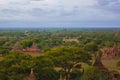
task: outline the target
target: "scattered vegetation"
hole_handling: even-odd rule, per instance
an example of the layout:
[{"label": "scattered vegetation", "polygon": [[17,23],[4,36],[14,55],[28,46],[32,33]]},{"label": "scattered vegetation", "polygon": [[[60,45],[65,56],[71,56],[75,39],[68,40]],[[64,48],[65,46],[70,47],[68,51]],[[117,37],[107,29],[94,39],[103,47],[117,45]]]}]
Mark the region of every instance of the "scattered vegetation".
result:
[{"label": "scattered vegetation", "polygon": [[[48,30],[1,30],[0,33],[0,80],[28,80],[31,69],[33,69],[34,74],[36,78],[36,80],[56,80],[60,79],[73,80],[110,80],[106,74],[105,74],[95,67],[92,66],[92,62],[94,61],[94,56],[97,52],[101,51],[102,55],[103,53],[103,49],[107,49],[108,48],[113,49],[113,45],[120,46],[120,30],[118,29],[72,29],[74,30],[68,29],[60,29],[62,30],[56,29],[50,29],[52,30],[47,29]],[[120,71],[119,66],[120,68],[120,63],[119,59],[120,55],[110,56],[104,56],[103,54],[102,60],[103,64],[110,70],[113,70],[110,68],[112,68],[118,72]],[[40,53],[30,52],[25,52],[23,51],[27,48],[33,49],[30,51],[34,51],[37,50],[36,47],[40,50]],[[35,48],[33,45],[33,48],[31,47],[33,44],[37,45]],[[87,65],[87,69],[83,64],[83,63]],[[114,51],[116,50],[111,50]]]}]

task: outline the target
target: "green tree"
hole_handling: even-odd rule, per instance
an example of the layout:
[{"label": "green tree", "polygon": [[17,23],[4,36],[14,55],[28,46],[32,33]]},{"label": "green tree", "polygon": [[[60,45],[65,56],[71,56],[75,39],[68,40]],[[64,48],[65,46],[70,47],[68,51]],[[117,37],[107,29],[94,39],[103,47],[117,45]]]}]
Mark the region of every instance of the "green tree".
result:
[{"label": "green tree", "polygon": [[97,51],[98,49],[98,47],[96,43],[95,42],[91,42],[87,44],[86,44],[84,48],[86,50],[92,53]]},{"label": "green tree", "polygon": [[0,47],[0,54],[3,56],[8,53],[9,53],[9,50],[7,49],[1,49]]},{"label": "green tree", "polygon": [[120,60],[117,62],[117,66],[120,68]]},{"label": "green tree", "polygon": [[[91,58],[91,57],[88,53],[83,50],[76,47],[72,47],[68,46],[67,47],[63,46],[59,47],[54,48],[47,52],[47,54],[54,62],[55,66],[60,68],[61,70],[65,72],[65,74],[66,80],[69,80],[70,76],[71,71],[72,73],[73,68],[74,68],[79,65],[81,65],[80,62],[88,63],[89,65]],[[79,68],[80,70],[80,67]]]},{"label": "green tree", "polygon": [[0,79],[5,80],[23,80],[27,75],[28,77],[31,67],[31,61],[32,57],[30,55],[26,55],[20,52],[12,52],[8,54],[7,54],[1,62],[0,60],[0,64],[3,64],[1,65],[0,66]]},{"label": "green tree", "polygon": [[90,66],[85,70],[85,71],[83,75],[82,80],[109,80],[107,76],[98,69],[96,67]]},{"label": "green tree", "polygon": [[49,58],[45,56],[40,56],[38,57],[33,60],[33,65],[34,63],[33,67],[37,80],[58,80],[58,74],[55,70],[54,68],[54,64],[52,60]]},{"label": "green tree", "polygon": [[21,44],[23,48],[25,48],[29,47],[33,44],[32,40],[28,40],[30,39],[21,41]]}]

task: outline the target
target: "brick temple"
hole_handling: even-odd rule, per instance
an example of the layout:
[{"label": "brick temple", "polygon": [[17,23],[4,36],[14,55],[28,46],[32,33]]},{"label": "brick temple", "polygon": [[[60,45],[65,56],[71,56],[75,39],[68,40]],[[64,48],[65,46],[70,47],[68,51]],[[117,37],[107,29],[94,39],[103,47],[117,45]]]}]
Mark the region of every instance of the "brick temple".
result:
[{"label": "brick temple", "polygon": [[120,56],[120,46],[113,45],[115,46],[111,47],[106,47],[102,49],[103,55],[108,56]]},{"label": "brick temple", "polygon": [[40,53],[41,52],[40,48],[39,50],[37,46],[34,42],[32,45],[32,46],[27,48],[22,51],[27,52],[31,52],[36,53]]}]

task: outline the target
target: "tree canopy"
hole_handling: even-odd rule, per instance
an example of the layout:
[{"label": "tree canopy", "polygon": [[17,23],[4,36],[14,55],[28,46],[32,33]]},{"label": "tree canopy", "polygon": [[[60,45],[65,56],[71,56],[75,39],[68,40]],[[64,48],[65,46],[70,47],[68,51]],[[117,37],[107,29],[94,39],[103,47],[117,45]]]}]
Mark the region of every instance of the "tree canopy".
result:
[{"label": "tree canopy", "polygon": [[5,57],[1,62],[0,60],[0,64],[3,64],[1,65],[0,66],[0,78],[3,80],[19,80],[23,79],[30,74],[29,73],[29,72],[31,68],[31,62],[30,64],[32,57],[30,55],[26,55],[20,52],[12,52],[10,53],[6,56]]},{"label": "tree canopy", "polygon": [[[91,57],[88,53],[81,49],[76,47],[66,46],[60,46],[62,47],[58,47],[54,48],[47,52],[47,54],[54,62],[56,67],[62,68],[60,69],[65,72],[65,76],[67,80],[69,80],[70,73],[71,73],[74,68],[78,65],[82,65],[79,63],[85,63],[89,64],[91,59]],[[80,67],[79,68],[80,70]]]}]

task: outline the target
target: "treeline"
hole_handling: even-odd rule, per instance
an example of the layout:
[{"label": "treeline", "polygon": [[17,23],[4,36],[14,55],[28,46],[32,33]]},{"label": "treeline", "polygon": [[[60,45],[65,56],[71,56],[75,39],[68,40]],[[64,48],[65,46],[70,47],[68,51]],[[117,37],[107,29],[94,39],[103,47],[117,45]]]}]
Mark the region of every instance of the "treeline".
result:
[{"label": "treeline", "polygon": [[15,44],[18,43],[22,47],[20,48],[25,48],[29,47],[34,43],[36,43],[39,49],[41,49],[43,52],[51,48],[51,47],[62,46],[62,45],[65,46],[69,46],[84,47],[89,46],[94,47],[98,47],[99,49],[105,47],[110,47],[114,45],[119,45],[120,43],[120,31],[118,30],[109,30],[105,31],[99,30],[70,30],[64,29],[62,30],[45,30],[31,31],[33,30],[29,31],[29,29],[26,33],[26,31],[1,31],[0,34],[0,42],[1,48],[5,48],[8,49],[6,48],[12,49]]},{"label": "treeline", "polygon": [[[110,47],[114,45],[119,45],[120,43],[120,31],[118,30],[113,30],[115,29],[111,30],[112,29],[108,30],[101,30],[97,29],[89,30],[72,30],[65,29],[61,30],[31,30],[23,31],[25,30],[17,31],[1,31],[0,34],[0,44],[1,49],[12,49],[15,44],[18,43],[20,44],[22,48],[26,48],[31,46],[34,43],[36,43],[39,49],[41,49],[43,52],[51,48],[59,46],[73,46],[82,48],[83,47],[87,47],[87,51],[89,47],[89,46],[93,48],[95,48],[95,47],[99,49],[105,47]],[[96,48],[95,50],[97,50]],[[0,52],[2,52],[1,50]]]}]

